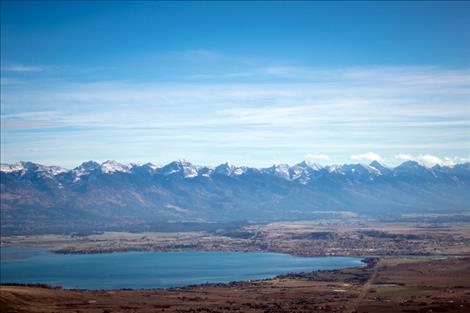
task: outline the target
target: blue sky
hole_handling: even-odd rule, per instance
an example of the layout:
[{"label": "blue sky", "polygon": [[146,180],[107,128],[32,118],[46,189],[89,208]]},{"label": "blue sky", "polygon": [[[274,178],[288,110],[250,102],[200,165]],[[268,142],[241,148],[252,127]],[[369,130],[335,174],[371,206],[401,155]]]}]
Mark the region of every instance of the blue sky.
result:
[{"label": "blue sky", "polygon": [[214,165],[227,161],[241,165],[268,166],[274,163],[295,163],[305,159],[324,164],[381,161],[392,166],[411,158],[427,165],[465,162],[470,158],[470,4],[465,2],[175,2],[12,2],[2,1],[1,6],[1,162],[25,160],[71,167],[90,159],[101,161],[113,159],[123,162],[165,162],[182,158],[201,164]]}]

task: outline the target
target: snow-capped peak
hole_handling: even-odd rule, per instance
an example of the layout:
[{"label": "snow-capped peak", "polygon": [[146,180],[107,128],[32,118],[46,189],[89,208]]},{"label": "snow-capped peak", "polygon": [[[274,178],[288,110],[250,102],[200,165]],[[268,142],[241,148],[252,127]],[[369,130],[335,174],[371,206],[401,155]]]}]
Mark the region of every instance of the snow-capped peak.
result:
[{"label": "snow-capped peak", "polygon": [[55,176],[62,173],[68,172],[68,170],[61,167],[55,166],[41,166],[40,169],[40,171],[44,172],[51,175]]},{"label": "snow-capped peak", "polygon": [[152,162],[149,162],[143,165],[144,166],[145,166],[153,170],[156,170],[160,168],[161,167],[157,164]]},{"label": "snow-capped peak", "polygon": [[227,162],[217,166],[214,170],[214,173],[230,176],[238,176],[244,174],[246,171],[246,167],[243,167],[235,166],[228,162]]},{"label": "snow-capped peak", "polygon": [[193,177],[198,176],[198,167],[185,160],[179,160],[170,163],[157,170],[158,173],[165,176],[175,174],[182,173],[185,178],[189,178]]},{"label": "snow-capped peak", "polygon": [[18,163],[10,164],[0,164],[0,172],[8,173],[21,171],[25,169],[24,168],[23,162],[16,162]]},{"label": "snow-capped peak", "polygon": [[381,174],[380,170],[374,167],[367,164],[360,164],[358,165],[365,169],[368,173],[376,175],[380,175]]},{"label": "snow-capped peak", "polygon": [[341,167],[342,166],[336,165],[329,165],[325,167],[329,173],[337,173],[338,171]]},{"label": "snow-capped peak", "polygon": [[23,174],[27,172],[35,172],[39,173],[44,176],[44,175],[51,176],[55,176],[62,173],[67,172],[67,170],[61,167],[55,166],[46,166],[30,162],[18,162],[13,164],[1,164],[0,171],[6,173],[21,172],[23,176]]},{"label": "snow-capped peak", "polygon": [[277,175],[284,177],[290,177],[289,172],[289,165],[285,164],[280,164],[275,166],[274,165],[274,170]]},{"label": "snow-capped peak", "polygon": [[103,162],[100,167],[100,168],[103,173],[114,173],[119,172],[126,173],[130,172],[131,167],[132,166],[119,163],[116,161],[112,160],[108,160],[108,161]]},{"label": "snow-capped peak", "polygon": [[280,164],[276,165],[276,164],[268,168],[263,169],[262,171],[268,174],[272,174],[276,176],[288,179],[290,179],[289,168],[290,168],[289,165],[285,164]]},{"label": "snow-capped peak", "polygon": [[374,160],[368,165],[376,169],[383,175],[387,174],[391,172],[391,169],[385,166],[378,162],[379,161]]},{"label": "snow-capped peak", "polygon": [[88,161],[83,163],[74,169],[72,171],[73,176],[75,177],[75,181],[78,181],[80,177],[88,174],[91,172],[96,170],[100,168],[100,164],[96,162],[92,161]]},{"label": "snow-capped peak", "polygon": [[216,167],[215,167],[214,171],[216,174],[220,174],[230,176],[233,172],[235,167],[228,162],[221,164]]},{"label": "snow-capped peak", "polygon": [[323,168],[321,165],[307,160],[305,160],[295,165],[295,167],[299,167],[305,169],[311,169],[317,171]]},{"label": "snow-capped peak", "polygon": [[98,169],[100,166],[100,164],[94,161],[88,161],[81,164],[81,165],[74,169],[77,170],[92,171]]}]

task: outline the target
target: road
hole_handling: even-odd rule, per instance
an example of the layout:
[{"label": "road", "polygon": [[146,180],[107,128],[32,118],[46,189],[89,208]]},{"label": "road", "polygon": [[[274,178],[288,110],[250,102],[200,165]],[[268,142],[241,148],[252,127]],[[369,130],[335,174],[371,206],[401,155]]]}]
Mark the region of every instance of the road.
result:
[{"label": "road", "polygon": [[380,258],[374,266],[371,275],[364,285],[362,286],[361,291],[359,295],[354,301],[351,305],[351,306],[350,310],[347,310],[346,313],[350,313],[357,312],[357,310],[359,306],[366,297],[368,293],[375,281],[378,274],[378,269],[380,266],[381,262]]}]

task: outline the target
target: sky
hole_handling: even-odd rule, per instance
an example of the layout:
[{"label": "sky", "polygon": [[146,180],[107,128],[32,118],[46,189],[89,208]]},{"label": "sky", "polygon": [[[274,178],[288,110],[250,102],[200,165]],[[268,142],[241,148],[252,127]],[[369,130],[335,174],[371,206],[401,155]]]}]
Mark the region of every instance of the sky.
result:
[{"label": "sky", "polygon": [[374,160],[393,166],[407,160],[415,160],[427,166],[438,164],[450,165],[470,161],[470,3],[449,1],[389,2],[268,2],[181,2],[111,2],[53,2],[1,1],[1,163],[11,163],[23,160],[72,168],[87,160],[144,163],[150,161],[162,164],[178,159],[186,159],[196,164],[215,165],[228,161],[235,164],[261,167],[282,163],[294,164],[304,160],[323,164],[368,163]]}]

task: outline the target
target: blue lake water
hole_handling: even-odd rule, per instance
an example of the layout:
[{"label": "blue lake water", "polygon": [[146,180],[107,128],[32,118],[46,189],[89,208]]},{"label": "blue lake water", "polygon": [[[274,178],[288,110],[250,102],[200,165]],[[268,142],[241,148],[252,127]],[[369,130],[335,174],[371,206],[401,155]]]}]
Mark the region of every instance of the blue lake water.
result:
[{"label": "blue lake water", "polygon": [[272,277],[283,273],[345,268],[355,266],[362,266],[361,258],[355,257],[298,257],[276,253],[203,252],[196,251],[186,252],[132,252],[93,254],[55,254],[43,249],[21,248],[1,248],[1,283],[41,283],[68,288],[99,289],[138,288],[155,288],[174,287],[195,284],[259,279]]}]

